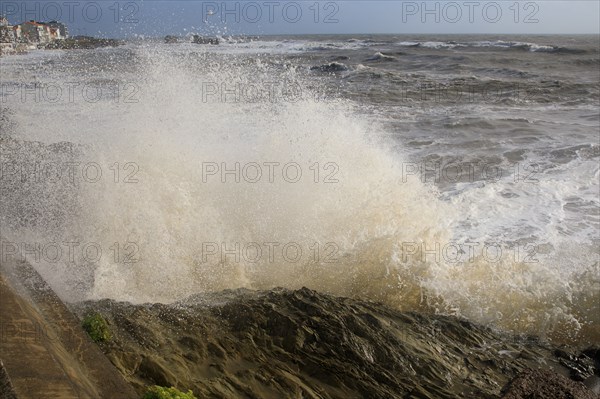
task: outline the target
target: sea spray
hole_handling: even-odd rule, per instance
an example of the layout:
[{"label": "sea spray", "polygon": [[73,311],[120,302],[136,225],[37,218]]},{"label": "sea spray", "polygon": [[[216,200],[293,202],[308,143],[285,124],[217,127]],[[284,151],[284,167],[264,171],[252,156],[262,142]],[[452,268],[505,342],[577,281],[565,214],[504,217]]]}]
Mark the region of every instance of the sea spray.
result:
[{"label": "sea spray", "polygon": [[[64,103],[9,103],[19,126],[12,134],[13,139],[53,143],[68,142],[72,147],[47,151],[43,145],[23,145],[3,158],[32,165],[37,160],[78,163],[73,180],[43,180],[43,185],[13,181],[14,195],[3,197],[20,206],[3,208],[3,239],[12,243],[11,256],[22,256],[32,263],[66,301],[107,298],[135,302],[174,302],[191,294],[240,287],[258,289],[307,287],[336,295],[373,299],[403,310],[428,310],[455,314],[515,331],[539,334],[563,340],[598,337],[597,302],[598,272],[597,253],[583,245],[576,248],[568,239],[549,233],[546,253],[527,245],[536,240],[517,241],[484,227],[506,223],[502,213],[506,204],[497,202],[498,185],[483,183],[479,189],[445,199],[434,186],[405,171],[407,157],[394,151],[388,132],[353,101],[319,92],[318,76],[305,72],[283,58],[210,53],[187,46],[136,46],[68,55],[89,66],[89,74],[64,66],[54,69],[49,61],[40,62],[37,80],[64,83],[76,78],[95,87],[117,86],[124,90],[95,102],[81,100]],[[56,259],[47,243],[73,250]],[[22,243],[44,244],[41,256]],[[554,193],[541,189],[551,202]]]}]

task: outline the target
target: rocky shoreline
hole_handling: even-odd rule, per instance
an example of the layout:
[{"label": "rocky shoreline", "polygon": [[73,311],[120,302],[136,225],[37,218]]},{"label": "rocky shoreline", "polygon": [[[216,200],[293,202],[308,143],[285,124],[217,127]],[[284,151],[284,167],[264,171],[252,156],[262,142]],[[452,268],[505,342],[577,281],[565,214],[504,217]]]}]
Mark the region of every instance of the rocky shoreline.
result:
[{"label": "rocky shoreline", "polygon": [[49,50],[58,49],[93,49],[107,47],[117,47],[125,44],[124,40],[111,39],[91,37],[87,36],[77,36],[63,40],[50,42],[42,48]]},{"label": "rocky shoreline", "polygon": [[268,291],[236,290],[204,295],[196,295],[173,305],[155,304],[135,305],[107,300],[77,304],[74,309],[80,318],[91,313],[103,315],[108,324],[113,339],[100,345],[106,355],[140,395],[148,385],[174,386],[182,390],[190,389],[200,398],[250,397],[255,398],[515,398],[594,398],[598,396],[584,384],[594,387],[600,378],[600,350],[592,348],[582,351],[575,348],[544,343],[533,337],[515,337],[454,317],[395,311],[377,303],[331,296],[304,288],[299,290],[276,289]]},{"label": "rocky shoreline", "polygon": [[[150,386],[174,387],[184,392],[191,390],[197,398],[502,398],[594,399],[600,391],[600,347],[581,348],[544,342],[534,337],[516,336],[478,325],[457,317],[394,310],[376,302],[332,296],[305,288],[297,290],[277,289],[258,291],[242,289],[194,295],[174,304],[134,304],[109,300],[64,304],[33,268],[24,262],[3,259],[0,268],[0,302],[3,332],[0,347],[4,363],[0,369],[0,398],[38,398],[41,393],[60,393],[62,398],[141,398]],[[107,330],[100,339],[84,327],[91,314],[100,320]]]}]

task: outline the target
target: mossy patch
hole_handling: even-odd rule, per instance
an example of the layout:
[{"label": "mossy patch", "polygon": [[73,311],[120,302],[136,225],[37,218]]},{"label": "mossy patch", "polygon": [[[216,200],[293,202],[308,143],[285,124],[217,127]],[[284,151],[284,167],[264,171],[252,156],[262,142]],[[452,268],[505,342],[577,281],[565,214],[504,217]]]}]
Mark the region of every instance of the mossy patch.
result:
[{"label": "mossy patch", "polygon": [[104,318],[98,313],[92,313],[85,316],[83,320],[82,325],[84,329],[88,334],[91,338],[96,343],[109,341],[112,337],[109,329],[108,324]]},{"label": "mossy patch", "polygon": [[173,387],[169,388],[158,386],[151,386],[144,395],[142,399],[197,399],[191,390],[186,393],[182,392],[177,389]]}]

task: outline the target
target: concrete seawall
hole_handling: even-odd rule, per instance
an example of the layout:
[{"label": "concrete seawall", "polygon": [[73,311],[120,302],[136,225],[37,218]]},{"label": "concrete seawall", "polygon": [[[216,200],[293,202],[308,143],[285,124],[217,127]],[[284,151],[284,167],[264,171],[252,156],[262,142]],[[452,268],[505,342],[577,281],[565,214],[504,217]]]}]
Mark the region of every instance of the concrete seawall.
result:
[{"label": "concrete seawall", "polygon": [[73,398],[115,398],[137,398],[136,393],[82,329],[79,321],[33,268],[25,262],[10,258],[0,260],[0,359],[3,365],[0,369],[0,397],[25,399],[54,398],[68,399]]}]

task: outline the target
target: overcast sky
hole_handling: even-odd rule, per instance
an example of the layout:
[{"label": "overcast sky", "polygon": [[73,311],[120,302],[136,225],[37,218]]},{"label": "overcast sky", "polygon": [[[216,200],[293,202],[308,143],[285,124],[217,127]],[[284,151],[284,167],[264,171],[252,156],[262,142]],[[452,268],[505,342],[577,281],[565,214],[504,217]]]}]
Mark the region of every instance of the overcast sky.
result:
[{"label": "overcast sky", "polygon": [[270,34],[395,33],[502,33],[507,34],[600,33],[600,0],[578,1],[526,1],[520,0],[498,1],[401,1],[397,0],[369,1],[358,0],[342,1],[277,1],[273,0],[255,1],[138,0],[126,1],[80,1],[72,0],[42,1],[18,1],[0,0],[0,13],[6,15],[13,24],[28,20],[47,21],[57,19],[67,23],[72,35],[82,34],[112,37],[153,36],[193,33],[216,34],[244,34],[263,35]]}]

